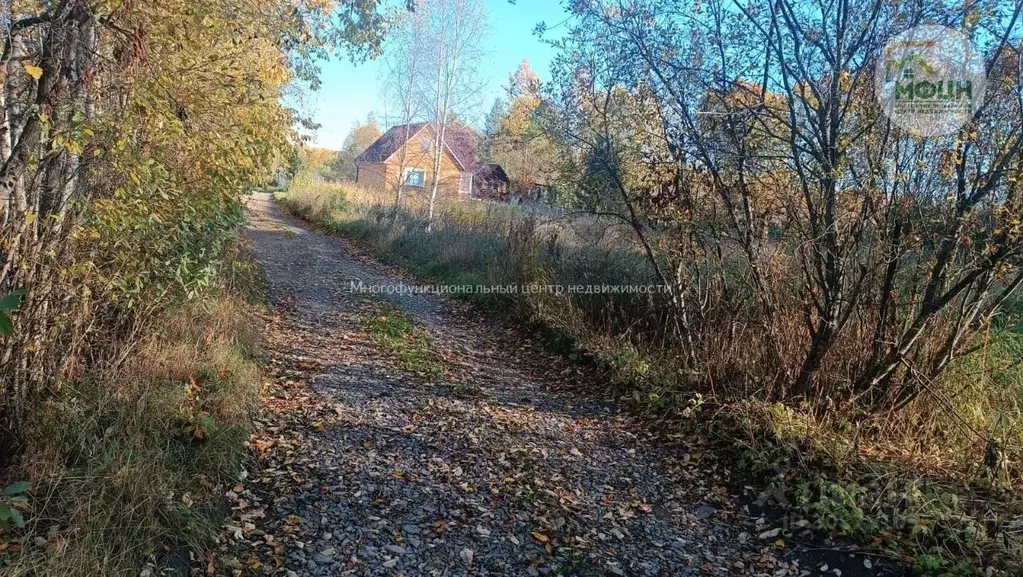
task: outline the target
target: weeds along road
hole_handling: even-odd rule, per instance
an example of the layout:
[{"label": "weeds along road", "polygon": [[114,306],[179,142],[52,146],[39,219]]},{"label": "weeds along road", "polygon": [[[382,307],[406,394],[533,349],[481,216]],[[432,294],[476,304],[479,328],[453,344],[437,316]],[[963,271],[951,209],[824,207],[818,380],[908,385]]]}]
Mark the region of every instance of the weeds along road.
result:
[{"label": "weeds along road", "polygon": [[[251,444],[259,463],[233,494],[233,521],[226,531],[222,553],[240,573],[255,575],[370,576],[547,575],[820,575],[822,565],[846,566],[841,575],[869,574],[861,556],[827,559],[804,552],[769,523],[748,516],[728,477],[731,467],[683,439],[661,440],[600,397],[599,388],[574,367],[540,352],[510,330],[488,324],[459,303],[408,294],[387,301],[350,292],[350,281],[393,286],[407,281],[353,251],[346,243],[314,232],[284,214],[268,195],[256,195],[250,201],[251,219],[248,234],[267,276],[269,301],[268,372],[263,408]],[[389,316],[414,327],[415,340],[402,332],[390,346],[371,335],[377,326],[389,327]],[[429,350],[406,354],[402,342],[425,342]]]}]

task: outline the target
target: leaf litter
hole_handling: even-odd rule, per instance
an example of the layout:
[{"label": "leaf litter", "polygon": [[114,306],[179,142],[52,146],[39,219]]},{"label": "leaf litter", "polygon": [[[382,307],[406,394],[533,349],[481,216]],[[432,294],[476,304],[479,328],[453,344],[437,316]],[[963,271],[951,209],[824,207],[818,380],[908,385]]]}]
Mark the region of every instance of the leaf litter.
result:
[{"label": "leaf litter", "polygon": [[[263,403],[250,444],[254,467],[226,496],[232,505],[217,554],[209,558],[205,573],[221,575],[400,576],[517,575],[746,575],[755,576],[820,575],[820,564],[789,544],[808,532],[798,527],[775,527],[750,513],[729,465],[718,460],[698,439],[666,439],[604,399],[592,377],[561,359],[546,356],[512,331],[497,330],[462,305],[420,295],[395,295],[392,303],[422,326],[448,370],[442,380],[406,371],[367,334],[367,318],[379,312],[379,303],[348,292],[349,282],[390,283],[408,282],[337,241],[295,224],[265,195],[253,200],[249,234],[267,274],[271,312]],[[846,556],[863,573],[864,560]]]}]

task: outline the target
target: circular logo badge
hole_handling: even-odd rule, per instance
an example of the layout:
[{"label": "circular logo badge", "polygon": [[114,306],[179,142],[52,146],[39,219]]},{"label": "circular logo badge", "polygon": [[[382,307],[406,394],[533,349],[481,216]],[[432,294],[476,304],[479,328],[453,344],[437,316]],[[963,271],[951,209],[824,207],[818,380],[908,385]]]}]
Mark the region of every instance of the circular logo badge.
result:
[{"label": "circular logo badge", "polygon": [[941,26],[924,25],[912,28],[898,35],[887,44],[877,63],[875,78],[878,97],[886,116],[895,124],[912,134],[922,136],[936,136],[954,133],[966,123],[981,104],[985,92],[986,80],[984,59],[970,40],[956,30]]}]

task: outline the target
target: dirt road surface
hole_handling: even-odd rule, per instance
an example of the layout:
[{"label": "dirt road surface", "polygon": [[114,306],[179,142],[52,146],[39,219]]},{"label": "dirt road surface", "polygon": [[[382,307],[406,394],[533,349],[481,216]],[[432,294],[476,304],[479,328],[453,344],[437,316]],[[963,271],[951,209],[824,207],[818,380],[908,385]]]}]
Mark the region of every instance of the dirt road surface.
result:
[{"label": "dirt road surface", "polygon": [[[253,196],[248,234],[267,276],[270,312],[264,405],[251,444],[258,462],[229,497],[234,507],[221,552],[228,565],[245,575],[371,576],[604,575],[655,576],[712,575],[872,575],[870,556],[814,553],[798,546],[796,534],[750,514],[730,475],[736,466],[681,438],[661,438],[602,398],[601,388],[581,370],[532,346],[518,332],[482,319],[463,304],[425,295],[394,294],[371,297],[352,293],[351,282],[394,287],[410,281],[359,254],[345,242],[316,233],[286,214],[267,194]],[[368,336],[367,321],[381,310],[380,298],[389,300],[424,328],[448,369],[443,379],[408,373]]]}]

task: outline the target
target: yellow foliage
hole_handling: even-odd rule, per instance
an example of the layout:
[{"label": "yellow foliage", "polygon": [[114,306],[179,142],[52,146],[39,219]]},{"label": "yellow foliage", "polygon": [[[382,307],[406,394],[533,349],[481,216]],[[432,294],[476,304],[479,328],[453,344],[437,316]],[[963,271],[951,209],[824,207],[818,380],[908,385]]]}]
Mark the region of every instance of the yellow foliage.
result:
[{"label": "yellow foliage", "polygon": [[[112,292],[111,298],[133,305],[143,302],[152,307],[154,295],[192,294],[211,279],[210,252],[227,242],[242,214],[237,205],[239,195],[270,179],[291,153],[291,116],[280,104],[281,90],[290,77],[287,59],[275,40],[274,21],[267,19],[260,5],[254,2],[230,2],[235,10],[229,17],[221,2],[195,3],[185,0],[138,4],[129,15],[133,28],[147,31],[149,42],[140,65],[122,70],[114,81],[129,94],[128,115],[104,117],[82,134],[100,134],[107,151],[101,180],[111,192],[93,205],[94,218],[86,225],[97,231],[85,237],[101,239],[92,248],[106,254],[105,265],[97,268],[103,288]],[[73,151],[82,146],[68,137],[54,142]],[[141,244],[149,251],[133,250]]]},{"label": "yellow foliage", "polygon": [[40,79],[43,73],[43,69],[35,65],[29,63],[25,63],[24,68],[27,74],[36,80]]},{"label": "yellow foliage", "polygon": [[304,147],[302,150],[302,161],[303,165],[308,166],[317,170],[322,170],[335,158],[336,152],[330,149],[314,147]]}]

